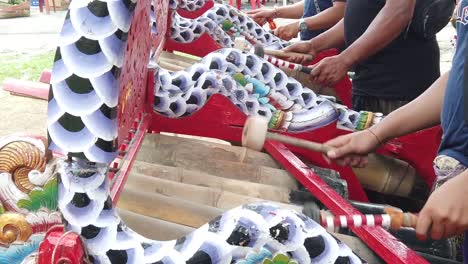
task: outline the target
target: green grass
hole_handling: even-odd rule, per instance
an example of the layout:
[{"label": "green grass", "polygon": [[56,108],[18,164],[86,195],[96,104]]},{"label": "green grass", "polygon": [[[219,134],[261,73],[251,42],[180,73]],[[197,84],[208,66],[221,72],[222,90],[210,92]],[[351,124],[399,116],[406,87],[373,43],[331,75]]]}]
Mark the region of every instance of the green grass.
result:
[{"label": "green grass", "polygon": [[38,81],[41,73],[44,69],[51,69],[53,62],[54,56],[54,52],[50,51],[45,53],[32,55],[24,54],[6,54],[4,55],[0,54],[0,86],[5,78],[14,78],[23,80]]}]

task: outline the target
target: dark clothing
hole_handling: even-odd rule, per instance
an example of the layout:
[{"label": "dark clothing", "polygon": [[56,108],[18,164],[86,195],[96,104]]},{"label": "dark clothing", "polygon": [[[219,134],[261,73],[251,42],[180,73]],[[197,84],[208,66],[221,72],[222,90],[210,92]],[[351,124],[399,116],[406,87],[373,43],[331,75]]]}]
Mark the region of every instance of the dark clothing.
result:
[{"label": "dark clothing", "polygon": [[[304,0],[304,11],[303,18],[311,17],[318,14],[326,9],[327,9],[333,6],[333,1],[339,1],[344,2],[347,0]],[[327,30],[328,29],[324,29],[320,30],[313,30],[315,31],[310,30],[304,33],[300,32],[300,39],[303,40],[309,40],[317,36]]]},{"label": "dark clothing", "polygon": [[353,110],[358,111],[364,111],[379,112],[385,115],[387,115],[391,112],[408,103],[409,101],[392,100],[380,99],[379,98],[362,96],[353,95],[352,100]]},{"label": "dark clothing", "polygon": [[[353,79],[353,95],[371,97],[388,100],[411,101],[425,91],[440,75],[439,57],[440,57],[438,44],[436,38],[427,41],[405,31],[386,47],[370,57],[354,66],[355,75]],[[358,39],[366,30],[385,4],[385,0],[347,0],[344,22],[345,38],[346,47],[348,47]]]},{"label": "dark clothing", "polygon": [[[453,158],[462,164],[462,168],[457,172],[461,173],[468,165],[468,128],[464,114],[464,110],[468,105],[464,104],[464,83],[465,79],[464,72],[464,66],[467,54],[468,36],[468,0],[461,0],[457,12],[456,17],[457,40],[456,51],[452,63],[452,67],[449,76],[444,97],[441,116],[441,123],[443,134],[440,148],[439,149],[439,155],[444,155]],[[468,232],[466,232],[463,247],[464,264],[468,259],[468,239],[466,239]],[[439,175],[437,175],[440,182]]]},{"label": "dark clothing", "polygon": [[441,155],[446,155],[456,159],[464,165],[468,167],[468,127],[464,117],[464,107],[468,107],[467,105],[464,105],[464,66],[468,43],[468,0],[462,0],[457,14],[457,48],[452,62],[452,66],[448,81],[444,98],[441,119],[441,124],[443,131],[443,135],[439,153]]}]

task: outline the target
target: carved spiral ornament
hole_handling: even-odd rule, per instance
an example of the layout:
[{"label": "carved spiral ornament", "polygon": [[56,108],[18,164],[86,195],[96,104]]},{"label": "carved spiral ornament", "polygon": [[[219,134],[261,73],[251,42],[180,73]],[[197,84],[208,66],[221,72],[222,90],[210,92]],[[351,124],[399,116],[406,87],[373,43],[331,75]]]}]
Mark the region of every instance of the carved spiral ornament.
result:
[{"label": "carved spiral ornament", "polygon": [[47,161],[43,152],[36,146],[28,142],[14,141],[3,146],[0,150],[0,172],[7,172],[11,174],[15,183],[19,190],[28,193],[35,187],[30,181],[28,177],[29,172],[33,170],[44,172]]},{"label": "carved spiral ornament", "polygon": [[32,234],[32,228],[23,215],[15,213],[7,213],[0,215],[0,245],[5,245],[7,246],[14,242],[25,242],[29,239]]}]

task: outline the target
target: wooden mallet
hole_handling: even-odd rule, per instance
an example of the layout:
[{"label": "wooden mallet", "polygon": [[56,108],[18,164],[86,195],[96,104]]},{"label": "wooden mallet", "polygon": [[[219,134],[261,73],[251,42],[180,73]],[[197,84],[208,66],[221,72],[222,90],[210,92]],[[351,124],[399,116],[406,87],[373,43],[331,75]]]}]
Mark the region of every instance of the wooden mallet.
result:
[{"label": "wooden mallet", "polygon": [[[264,55],[269,55],[282,58],[287,57],[295,57],[302,56],[306,58],[306,61],[311,61],[313,60],[313,56],[306,54],[299,53],[293,52],[288,52],[280,50],[272,50],[266,49],[262,46],[258,44],[257,44],[255,45],[254,46],[254,54],[255,54],[260,57],[264,58],[266,56]],[[303,66],[298,69],[301,71],[308,74],[312,71],[313,67],[306,67],[301,65],[299,66]],[[295,65],[300,65],[298,64],[292,64]]]},{"label": "wooden mallet", "polygon": [[318,152],[326,154],[332,148],[323,144],[310,141],[287,136],[275,133],[268,132],[268,120],[262,117],[256,116],[248,117],[243,129],[242,138],[242,146],[259,151],[263,150],[262,149],[266,139],[278,141],[287,144],[299,147]]},{"label": "wooden mallet", "polygon": [[[278,67],[284,67],[293,70],[305,73],[306,74],[310,74],[314,67],[310,67],[280,59],[272,56],[265,56],[265,51],[262,46],[256,45],[254,47],[254,54],[255,54],[260,57],[265,59],[269,62]],[[274,51],[277,52],[282,52],[280,51]]]},{"label": "wooden mallet", "polygon": [[[293,52],[287,52],[280,50],[276,50],[266,49],[260,44],[255,44],[254,47],[254,53],[258,56],[263,58],[265,54],[282,58],[296,56],[294,57],[301,56],[305,57],[306,61],[312,61],[314,57],[308,54],[305,54]],[[243,51],[247,50],[246,49],[247,44],[252,45],[246,41],[245,38],[239,37],[235,38],[234,47]]]}]

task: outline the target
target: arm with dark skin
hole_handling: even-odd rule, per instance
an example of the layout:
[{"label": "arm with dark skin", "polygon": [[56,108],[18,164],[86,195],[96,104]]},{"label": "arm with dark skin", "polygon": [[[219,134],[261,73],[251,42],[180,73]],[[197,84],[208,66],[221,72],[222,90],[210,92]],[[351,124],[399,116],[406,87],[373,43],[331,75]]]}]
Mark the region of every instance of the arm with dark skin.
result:
[{"label": "arm with dark skin", "polygon": [[[306,54],[314,56],[321,51],[333,48],[341,48],[344,44],[344,22],[342,18],[337,24],[330,29],[314,38],[308,41],[301,41],[294,44],[284,49],[284,51],[290,51],[298,53]],[[297,56],[293,55],[288,57],[287,56],[287,60],[295,63],[303,64],[307,62],[306,56]]]},{"label": "arm with dark skin", "polygon": [[412,18],[416,1],[417,0],[387,0],[385,5],[369,26],[363,35],[342,53],[343,59],[349,65],[355,64],[373,55],[385,47],[395,39],[406,29]]},{"label": "arm with dark skin", "polygon": [[[317,30],[326,29],[331,27],[338,23],[343,17],[346,4],[345,2],[337,1],[334,2],[332,7],[328,8],[316,15],[309,17],[304,20],[307,24],[308,30]],[[279,27],[275,30],[274,34],[282,39],[287,40],[297,37],[299,30],[299,22],[292,22],[292,23]]]},{"label": "arm with dark skin", "polygon": [[270,17],[271,19],[276,18],[282,18],[297,19],[301,18],[304,12],[304,1],[299,2],[291,5],[275,8],[277,9],[268,9],[264,8],[252,10],[247,12],[247,15],[253,19],[256,23],[260,25],[264,25]]},{"label": "arm with dark skin", "polygon": [[[326,58],[317,64],[311,74],[311,79],[316,82],[328,86],[332,86],[339,82],[347,73],[350,68],[355,64],[373,55],[389,44],[405,30],[409,23],[412,17],[416,0],[387,0],[384,6],[361,37],[339,55]],[[302,51],[291,49],[287,50],[292,51],[300,52]],[[319,51],[316,47],[315,54]],[[313,44],[310,48],[314,48]]]}]

